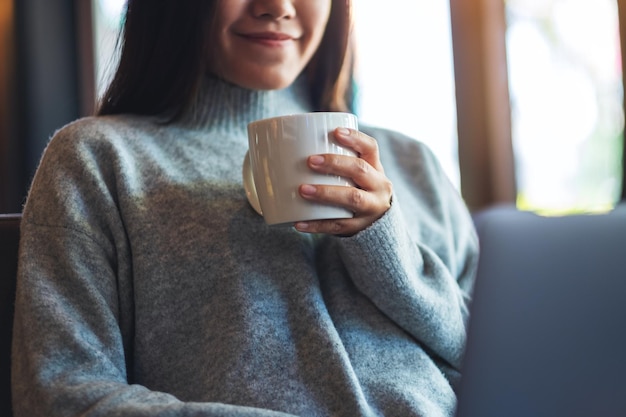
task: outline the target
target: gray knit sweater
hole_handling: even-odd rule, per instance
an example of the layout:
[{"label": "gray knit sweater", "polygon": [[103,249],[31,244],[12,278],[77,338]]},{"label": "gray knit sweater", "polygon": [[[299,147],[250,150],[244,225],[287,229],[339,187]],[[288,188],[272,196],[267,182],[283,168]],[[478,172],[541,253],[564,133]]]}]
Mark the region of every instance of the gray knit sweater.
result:
[{"label": "gray knit sweater", "polygon": [[395,190],[392,208],[372,226],[350,238],[301,234],[291,227],[268,227],[247,203],[240,170],[247,147],[246,124],[253,119],[310,110],[297,88],[268,92],[250,91],[208,79],[195,108],[180,123],[164,124],[154,118],[125,115],[82,119],[60,129],[47,147],[24,209],[14,332],[12,387],[16,417],[95,416],[161,417],[172,416],[451,416],[456,404],[454,389],[466,337],[467,305],[476,262],[477,241],[467,209],[430,152],[422,144],[389,131],[361,128],[379,141],[382,162]]}]

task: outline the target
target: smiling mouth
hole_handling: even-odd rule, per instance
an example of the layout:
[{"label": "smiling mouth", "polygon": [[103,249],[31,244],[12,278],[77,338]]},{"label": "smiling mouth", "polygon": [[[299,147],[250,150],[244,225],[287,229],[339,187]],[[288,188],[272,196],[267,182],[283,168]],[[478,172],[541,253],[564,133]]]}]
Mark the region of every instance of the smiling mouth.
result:
[{"label": "smiling mouth", "polygon": [[260,32],[258,33],[253,33],[243,34],[244,37],[255,40],[281,41],[295,40],[295,38],[289,35],[284,33],[272,32]]},{"label": "smiling mouth", "polygon": [[258,32],[254,33],[243,33],[239,35],[244,39],[254,44],[260,45],[262,46],[276,48],[285,47],[292,42],[297,40],[297,38],[286,33],[276,32]]}]

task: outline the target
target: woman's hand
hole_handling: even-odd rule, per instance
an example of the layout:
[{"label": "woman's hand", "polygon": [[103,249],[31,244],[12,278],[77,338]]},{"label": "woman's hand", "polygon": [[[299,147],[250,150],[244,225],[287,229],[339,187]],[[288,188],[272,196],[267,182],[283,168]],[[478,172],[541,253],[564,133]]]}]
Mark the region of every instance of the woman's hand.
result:
[{"label": "woman's hand", "polygon": [[311,169],[320,173],[336,175],[352,179],[356,187],[303,184],[299,188],[300,195],[307,200],[333,205],[340,206],[355,213],[353,218],[297,222],[294,227],[301,232],[316,233],[323,233],[347,236],[351,236],[368,227],[382,216],[391,207],[392,184],[386,176],[379,158],[378,146],[376,140],[359,131],[342,128],[337,128],[334,133],[335,137],[340,144],[355,151],[358,157],[332,154],[314,155],[308,158],[308,164]]}]

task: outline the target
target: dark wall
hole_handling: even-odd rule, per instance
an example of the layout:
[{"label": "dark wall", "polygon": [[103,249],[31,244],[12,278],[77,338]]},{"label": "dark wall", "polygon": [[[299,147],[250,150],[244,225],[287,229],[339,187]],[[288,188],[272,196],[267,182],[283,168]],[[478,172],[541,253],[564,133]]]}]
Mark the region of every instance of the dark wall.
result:
[{"label": "dark wall", "polygon": [[79,65],[74,0],[13,0],[13,55],[7,65],[12,65],[11,93],[9,97],[8,124],[0,132],[2,159],[0,190],[0,212],[20,212],[31,180],[44,148],[54,131],[80,116]]}]

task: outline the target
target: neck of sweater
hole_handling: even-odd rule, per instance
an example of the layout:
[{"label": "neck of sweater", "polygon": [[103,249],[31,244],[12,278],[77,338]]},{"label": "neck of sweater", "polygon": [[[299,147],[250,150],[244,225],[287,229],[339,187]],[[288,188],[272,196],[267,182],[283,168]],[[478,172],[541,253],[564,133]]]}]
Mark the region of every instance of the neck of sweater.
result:
[{"label": "neck of sweater", "polygon": [[247,89],[207,75],[204,79],[196,101],[193,107],[182,119],[182,123],[200,128],[207,128],[231,132],[241,131],[246,132],[248,123],[260,119],[297,113],[301,113],[313,111],[308,95],[305,81],[302,77],[296,80],[290,87],[279,90],[253,90]]}]

